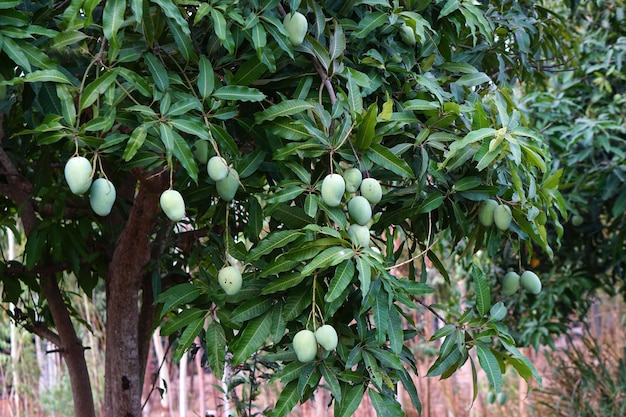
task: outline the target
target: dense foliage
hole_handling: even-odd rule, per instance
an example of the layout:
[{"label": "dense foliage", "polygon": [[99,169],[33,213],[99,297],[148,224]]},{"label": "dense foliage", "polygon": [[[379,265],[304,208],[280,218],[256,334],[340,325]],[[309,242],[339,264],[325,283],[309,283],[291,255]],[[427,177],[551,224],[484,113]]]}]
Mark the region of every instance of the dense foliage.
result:
[{"label": "dense foliage", "polygon": [[[232,1],[110,0],[105,3],[74,0],[63,3],[6,1],[0,5],[0,48],[3,78],[1,171],[2,226],[13,227],[20,216],[27,236],[24,259],[1,267],[5,299],[19,304],[21,315],[15,318],[39,333],[61,314],[45,302],[28,303],[31,293],[53,294],[50,282],[74,279],[89,293],[104,279],[108,295],[107,316],[129,307],[128,322],[109,321],[106,328],[114,336],[163,323],[161,333],[177,339],[176,357],[183,355],[200,335],[202,351],[216,376],[236,368],[255,374],[261,365],[285,385],[271,416],[281,416],[312,395],[322,380],[333,396],[335,415],[350,416],[366,391],[379,415],[403,415],[395,394],[401,383],[419,410],[420,400],[410,375],[416,372],[413,354],[403,343],[418,334],[408,310],[427,308],[446,324],[431,338],[442,342],[428,375],[447,377],[468,362],[485,370],[494,391],[500,391],[504,369],[511,366],[525,378],[538,377],[504,323],[511,298],[498,295],[498,274],[511,266],[521,274],[540,250],[550,257],[564,234],[560,221],[569,208],[557,188],[563,173],[552,160],[549,145],[516,107],[519,84],[544,81],[543,63],[567,58],[569,52],[561,47],[562,21],[536,2],[386,1]],[[360,191],[341,193],[342,201],[336,208],[322,196],[322,181],[330,173],[342,174],[352,167],[383,185],[384,195],[373,206],[369,244],[351,234],[347,203]],[[118,191],[109,216],[94,215],[87,197],[74,196],[63,179],[65,162],[78,154],[91,160],[95,178],[108,178]],[[315,330],[323,324],[331,324],[339,334],[338,348],[310,362],[299,362],[290,343],[300,329]],[[426,304],[423,297],[433,292],[427,269],[434,267],[447,285],[459,275],[471,277],[468,300],[449,306]],[[175,223],[156,210],[159,193],[169,188],[180,192],[185,202],[185,219]],[[491,198],[513,214],[511,227],[484,226],[476,219],[482,203]],[[207,175],[207,157],[222,156],[238,176],[227,186]],[[228,265],[243,271],[243,288],[228,295],[218,283],[218,272]],[[308,19],[306,36],[300,45],[281,22],[297,10]],[[112,364],[131,352],[107,356],[109,379],[121,369]],[[141,363],[133,380],[122,389],[141,393]],[[146,250],[134,259],[126,259],[134,239]],[[511,262],[494,269],[488,259],[504,255]],[[153,322],[142,306],[159,305]],[[106,394],[110,404],[117,400],[112,387]],[[136,413],[140,404],[132,401],[128,413]],[[132,281],[124,282],[126,270],[133,270]],[[521,301],[529,303],[538,297],[529,293]],[[118,299],[130,287],[133,298]]]}]

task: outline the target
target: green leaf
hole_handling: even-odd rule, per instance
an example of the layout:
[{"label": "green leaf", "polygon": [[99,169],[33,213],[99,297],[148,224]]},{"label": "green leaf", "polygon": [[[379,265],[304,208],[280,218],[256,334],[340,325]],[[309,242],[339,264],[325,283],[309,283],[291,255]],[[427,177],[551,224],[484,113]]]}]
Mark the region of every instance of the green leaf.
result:
[{"label": "green leaf", "polygon": [[[292,288],[296,286],[302,282],[306,277],[298,273],[294,273],[290,274],[284,274],[272,280],[271,282],[264,286],[263,290],[261,291],[261,295],[270,294]],[[283,267],[290,266],[287,270],[291,270],[301,262],[283,260],[281,264]],[[261,272],[265,273],[265,270]]]},{"label": "green leaf", "polygon": [[272,318],[271,314],[265,314],[255,318],[248,322],[245,327],[237,337],[230,347],[233,353],[233,364],[237,365],[244,362],[265,343],[270,333],[271,329]]},{"label": "green leaf", "polygon": [[159,126],[160,137],[161,141],[165,147],[166,152],[168,161],[170,160],[173,150],[174,146],[174,133],[172,128],[170,124],[164,123],[160,123]]},{"label": "green leaf", "polygon": [[297,390],[298,384],[296,381],[293,381],[288,384],[282,388],[280,395],[277,401],[275,406],[270,415],[270,417],[281,417],[287,414],[294,408],[298,401],[300,397]]},{"label": "green leaf", "polygon": [[106,1],[102,15],[102,21],[103,33],[105,37],[110,43],[110,44],[116,48],[120,48],[120,43],[118,39],[118,33],[124,22],[124,14],[126,7],[126,0],[108,0]]},{"label": "green leaf", "polygon": [[343,396],[342,394],[343,400],[335,403],[334,417],[352,417],[360,405],[363,397],[365,388],[363,384],[359,384],[353,385],[343,384],[342,386]]},{"label": "green leaf", "polygon": [[147,136],[147,131],[153,124],[142,124],[133,130],[128,141],[125,149],[123,155],[123,160],[127,161],[131,160],[144,143]]},{"label": "green leaf", "polygon": [[155,302],[164,304],[161,311],[161,317],[174,310],[174,309],[197,299],[203,292],[202,288],[199,287],[190,283],[184,283],[172,287],[159,295]]},{"label": "green leaf", "polygon": [[365,150],[369,148],[374,138],[377,121],[377,115],[378,107],[374,102],[369,108],[356,128],[356,132],[352,140],[356,149],[361,150]]},{"label": "green leaf", "polygon": [[476,305],[479,315],[483,316],[487,314],[491,306],[491,297],[490,292],[489,283],[482,269],[475,264],[472,264],[472,274],[474,282],[475,291],[476,295]]},{"label": "green leaf", "polygon": [[213,92],[212,96],[219,99],[223,100],[227,100],[251,102],[256,102],[264,100],[267,96],[257,89],[243,86],[235,85],[225,86],[219,88]]},{"label": "green leaf", "polygon": [[231,314],[230,319],[234,322],[243,323],[259,316],[269,310],[273,303],[273,300],[270,298],[253,298],[239,305]]},{"label": "green leaf", "polygon": [[416,213],[428,213],[440,207],[445,199],[445,195],[444,195],[437,191],[435,191],[428,195],[428,196],[422,203],[416,211]]},{"label": "green leaf", "polygon": [[402,409],[398,401],[391,397],[382,395],[376,391],[370,388],[368,391],[368,394],[371,401],[372,405],[376,412],[377,417],[401,417],[406,416]]},{"label": "green leaf", "polygon": [[209,97],[213,91],[214,87],[215,79],[214,71],[210,61],[205,55],[202,55],[198,63],[199,69],[198,81],[197,82],[199,92],[202,98],[205,99]]},{"label": "green leaf", "polygon": [[223,377],[226,349],[226,340],[224,330],[219,322],[213,321],[208,327],[206,331],[206,352],[211,370],[220,381]]},{"label": "green leaf", "polygon": [[391,350],[394,354],[399,355],[402,351],[404,341],[404,337],[403,324],[402,318],[398,311],[398,307],[394,304],[389,307],[388,316],[388,329],[387,329],[389,340],[389,346]]},{"label": "green leaf", "polygon": [[360,257],[356,257],[356,265],[358,272],[358,276],[360,284],[360,289],[364,298],[368,293],[370,288],[371,280],[371,264],[362,256],[358,256]]},{"label": "green leaf", "polygon": [[366,154],[372,162],[405,178],[413,179],[414,176],[413,172],[407,162],[397,156],[387,148],[379,144],[372,143]]},{"label": "green leaf", "polygon": [[79,106],[80,111],[84,110],[96,101],[115,81],[118,75],[118,69],[114,69],[106,72],[87,85],[84,89],[80,97]]},{"label": "green leaf", "polygon": [[198,182],[198,168],[194,157],[189,146],[183,137],[176,131],[172,131],[173,141],[173,154],[179,161],[191,179],[196,183]]},{"label": "green leaf", "polygon": [[353,115],[361,114],[363,110],[363,100],[359,86],[352,77],[350,72],[348,72],[348,78],[347,82],[346,87],[348,91],[347,98],[348,106],[350,110]]},{"label": "green leaf", "polygon": [[384,25],[388,22],[388,18],[387,14],[379,12],[369,12],[371,13],[366,13],[359,23],[358,30],[355,30],[352,35],[358,39],[364,39],[372,31]]},{"label": "green leaf", "polygon": [[189,97],[185,99],[177,101],[170,106],[168,110],[163,114],[169,118],[176,116],[180,116],[192,111],[192,110],[201,111],[202,105],[198,99],[194,97]]},{"label": "green leaf", "polygon": [[331,61],[336,59],[340,57],[344,52],[346,48],[346,38],[342,28],[339,23],[335,22],[335,29],[333,34],[331,35],[329,43],[329,55]]},{"label": "green leaf", "polygon": [[331,368],[327,362],[323,362],[320,368],[323,377],[327,387],[335,399],[336,402],[342,402],[342,392],[340,384],[336,374],[335,369]]},{"label": "green leaf", "polygon": [[193,322],[188,325],[178,339],[178,344],[176,345],[176,349],[174,353],[174,360],[179,361],[185,353],[194,342],[194,341],[203,328],[204,326],[205,318],[203,315],[202,317]]},{"label": "green leaf", "polygon": [[286,202],[290,202],[303,193],[306,190],[300,186],[288,186],[273,194],[269,196],[266,200],[267,204],[273,204]]},{"label": "green leaf", "polygon": [[144,61],[147,66],[150,73],[158,90],[165,91],[169,86],[169,80],[167,72],[165,68],[159,59],[149,52],[144,55]]},{"label": "green leaf", "polygon": [[195,323],[199,320],[203,321],[207,314],[205,310],[197,308],[184,309],[181,313],[169,318],[162,324],[160,332],[162,336],[168,336],[172,334],[180,329],[193,323]]},{"label": "green leaf", "polygon": [[481,72],[475,72],[468,74],[464,75],[455,81],[455,83],[462,86],[473,87],[485,83],[490,83],[491,79],[485,73]]},{"label": "green leaf", "polygon": [[480,345],[476,345],[477,355],[479,362],[481,367],[485,372],[493,390],[496,392],[500,392],[502,387],[502,374],[497,360],[495,356],[489,348]]},{"label": "green leaf", "polygon": [[218,10],[214,8],[210,8],[210,12],[213,22],[213,28],[216,34],[221,41],[225,41],[227,38],[227,24],[223,14]]},{"label": "green leaf", "polygon": [[65,120],[68,125],[73,127],[77,123],[76,112],[73,95],[71,94],[67,85],[61,84],[56,84],[56,91],[62,108],[62,112]]},{"label": "green leaf", "polygon": [[503,302],[499,301],[490,308],[489,317],[490,315],[490,320],[495,321],[501,321],[505,317],[507,313],[507,309]]},{"label": "green leaf", "polygon": [[283,231],[273,232],[260,241],[258,245],[250,250],[246,262],[252,262],[264,255],[270,253],[276,249],[284,247],[302,235],[301,232],[290,230],[285,230]]},{"label": "green leaf", "polygon": [[71,81],[67,78],[65,74],[55,69],[50,69],[46,70],[39,70],[28,73],[23,78],[24,82],[50,82],[66,84],[71,84]]},{"label": "green leaf", "polygon": [[372,300],[372,312],[374,316],[374,322],[376,326],[376,337],[378,346],[382,346],[387,340],[387,334],[389,322],[389,298],[387,294],[384,290],[380,290]]},{"label": "green leaf", "polygon": [[338,298],[351,283],[355,272],[355,267],[353,262],[351,259],[347,259],[337,266],[335,273],[331,281],[327,292],[324,298],[325,302],[331,302]]},{"label": "green leaf", "polygon": [[406,370],[401,370],[399,373],[400,380],[403,384],[404,388],[409,395],[413,404],[416,408],[419,414],[421,414],[422,406],[417,389],[414,382],[412,378]]},{"label": "green leaf", "polygon": [[322,269],[327,267],[336,265],[346,259],[352,257],[354,253],[352,249],[341,247],[335,247],[337,246],[326,249],[319,254],[302,269],[301,273],[303,276],[307,276],[314,272],[317,269]]},{"label": "green leaf", "polygon": [[210,140],[209,130],[204,123],[196,118],[188,117],[180,117],[182,118],[170,119],[171,125],[178,130],[195,136],[198,139],[206,140]]},{"label": "green leaf", "polygon": [[444,356],[439,356],[437,359],[429,369],[426,376],[437,376],[441,375],[446,371],[453,366],[458,362],[462,355],[458,349],[454,348],[448,355]]},{"label": "green leaf", "polygon": [[301,314],[304,309],[309,306],[311,302],[311,298],[310,287],[302,288],[302,286],[298,286],[291,291],[284,305],[284,317],[286,321],[294,320],[297,316]]},{"label": "green leaf", "polygon": [[70,31],[66,31],[60,32],[53,37],[50,42],[50,47],[54,49],[61,49],[67,46],[72,45],[81,41],[90,36],[80,31],[72,30]]},{"label": "green leaf", "polygon": [[312,103],[302,100],[284,100],[255,115],[255,123],[258,124],[266,121],[270,121],[280,117],[292,116],[315,107]]}]

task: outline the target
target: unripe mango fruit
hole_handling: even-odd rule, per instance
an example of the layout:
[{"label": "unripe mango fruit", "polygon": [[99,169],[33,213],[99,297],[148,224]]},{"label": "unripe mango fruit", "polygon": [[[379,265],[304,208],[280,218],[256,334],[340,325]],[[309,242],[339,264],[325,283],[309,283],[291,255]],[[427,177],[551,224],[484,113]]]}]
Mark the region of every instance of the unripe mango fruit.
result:
[{"label": "unripe mango fruit", "polygon": [[503,231],[508,230],[511,224],[512,218],[511,209],[507,206],[509,205],[501,204],[494,208],[493,216],[494,218],[493,220],[497,228]]},{"label": "unripe mango fruit", "polygon": [[520,284],[520,276],[516,272],[510,271],[503,276],[502,282],[502,291],[504,295],[508,296],[513,294],[519,290]]},{"label": "unripe mango fruit", "polygon": [[210,178],[215,181],[220,181],[226,178],[229,171],[227,162],[221,157],[217,156],[213,156],[208,160],[207,165],[207,172]]},{"label": "unripe mango fruit", "polygon": [[232,266],[228,266],[221,269],[218,273],[218,280],[219,284],[224,291],[228,295],[234,295],[238,293],[241,288],[242,284],[242,277],[241,273],[238,268]]},{"label": "unripe mango fruit", "polygon": [[177,191],[172,189],[168,189],[163,192],[160,197],[160,202],[161,208],[168,218],[175,222],[181,221],[184,216],[185,212],[185,205],[184,200],[181,194]]},{"label": "unripe mango fruit", "polygon": [[231,201],[234,197],[236,193],[239,186],[239,177],[238,173],[235,169],[231,168],[228,172],[227,176],[223,179],[216,182],[216,187],[218,194],[223,200],[227,201]]},{"label": "unripe mango fruit", "polygon": [[82,195],[91,187],[92,181],[92,166],[89,160],[81,156],[74,156],[68,160],[64,168],[64,175],[67,183],[72,193],[78,195]]},{"label": "unripe mango fruit", "polygon": [[325,350],[330,351],[336,349],[338,342],[338,336],[336,330],[330,325],[326,324],[318,328],[315,333],[315,337],[320,346],[322,346]]},{"label": "unripe mango fruit", "polygon": [[312,331],[304,329],[300,331],[294,336],[293,341],[293,347],[297,357],[299,361],[304,363],[311,362],[315,357],[317,353],[317,341],[315,335]]},{"label": "unripe mango fruit", "polygon": [[494,219],[494,210],[498,205],[497,201],[489,199],[483,202],[479,211],[478,216],[479,221],[483,226],[488,227],[492,226]]},{"label": "unripe mango fruit", "polygon": [[360,188],[361,195],[367,199],[371,204],[376,204],[381,201],[382,197],[382,188],[377,180],[373,178],[366,178],[362,180]]},{"label": "unripe mango fruit", "polygon": [[332,173],[334,174],[328,174],[324,179],[322,183],[321,192],[321,197],[325,204],[331,207],[336,207],[340,205],[345,189],[345,182],[342,176],[338,174]]},{"label": "unripe mango fruit", "polygon": [[352,193],[356,192],[359,188],[361,184],[362,180],[362,174],[360,170],[356,168],[350,168],[345,170],[342,175],[345,181],[345,187],[347,192]]},{"label": "unripe mango fruit", "polygon": [[353,224],[348,227],[347,232],[351,239],[353,244],[357,247],[364,247],[366,248],[370,246],[370,231],[368,227],[357,224]]},{"label": "unripe mango fruit", "polygon": [[520,283],[522,287],[532,294],[536,295],[540,293],[542,288],[541,282],[537,275],[534,272],[526,270],[528,271],[523,272],[520,278]]},{"label": "unripe mango fruit", "polygon": [[301,45],[306,35],[308,28],[308,23],[305,16],[301,13],[296,11],[295,13],[288,14],[284,17],[283,24],[285,28],[289,34],[289,39],[291,43],[294,47]]},{"label": "unripe mango fruit", "polygon": [[507,397],[506,393],[501,391],[501,392],[498,393],[496,398],[498,403],[498,404],[503,405],[506,403]]},{"label": "unripe mango fruit", "polygon": [[116,191],[114,185],[108,180],[104,178],[98,178],[92,184],[89,198],[90,200],[90,205],[93,211],[100,216],[106,216],[110,213],[116,197]]},{"label": "unripe mango fruit", "polygon": [[412,28],[404,23],[403,23],[400,28],[400,37],[402,41],[406,44],[410,46],[412,46],[416,45],[416,41],[415,32]]},{"label": "unripe mango fruit", "polygon": [[195,141],[194,146],[194,154],[197,159],[200,163],[207,163],[208,159],[209,148],[209,144],[207,140],[201,140],[203,139]]},{"label": "unripe mango fruit", "polygon": [[584,220],[582,216],[578,214],[574,214],[576,215],[572,216],[571,221],[572,225],[576,227],[580,226],[583,224]]},{"label": "unripe mango fruit", "polygon": [[352,219],[358,224],[363,226],[367,224],[371,219],[372,215],[372,211],[371,206],[369,202],[365,197],[361,196],[355,196],[349,200],[348,205],[348,211]]}]

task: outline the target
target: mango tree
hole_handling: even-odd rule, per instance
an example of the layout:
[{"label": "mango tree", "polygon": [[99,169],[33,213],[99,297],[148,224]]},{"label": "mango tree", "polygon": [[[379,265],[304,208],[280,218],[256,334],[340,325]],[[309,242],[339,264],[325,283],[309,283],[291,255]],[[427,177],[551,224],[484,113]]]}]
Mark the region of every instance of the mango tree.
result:
[{"label": "mango tree", "polygon": [[[136,0],[25,2],[9,0],[0,3],[0,48],[4,92],[0,106],[2,226],[23,229],[24,258],[2,266],[3,298],[20,306],[13,318],[37,334],[53,341],[62,353],[71,377],[76,416],[94,416],[88,373],[63,287],[71,279],[89,294],[103,282],[107,297],[105,415],[138,417],[150,337],[154,327],[177,340],[175,356],[181,358],[199,337],[212,371],[220,378],[238,369],[255,374],[262,364],[284,385],[279,399],[268,413],[279,417],[310,397],[321,384],[332,393],[335,416],[350,416],[366,392],[379,415],[403,415],[396,396],[399,384],[409,393],[415,408],[422,407],[413,380],[415,358],[404,342],[419,333],[409,311],[427,308],[445,324],[431,338],[440,342],[438,355],[427,375],[446,378],[466,363],[485,370],[494,391],[501,390],[503,370],[511,366],[527,379],[539,376],[503,323],[508,306],[491,300],[490,276],[481,259],[507,249],[523,262],[534,246],[551,255],[543,218],[559,223],[559,212],[565,210],[547,144],[514,107],[514,86],[539,75],[534,63],[559,50],[559,27],[548,10],[529,2],[490,2],[357,0],[351,1],[212,1]],[[471,275],[470,302],[444,309],[426,304],[424,296],[434,291],[427,272],[432,266],[447,284],[455,272],[436,249],[444,242]],[[496,226],[484,226],[477,216],[487,199],[497,202]],[[28,303],[31,293],[40,294],[40,303]],[[540,33],[542,42],[529,42]]]}]

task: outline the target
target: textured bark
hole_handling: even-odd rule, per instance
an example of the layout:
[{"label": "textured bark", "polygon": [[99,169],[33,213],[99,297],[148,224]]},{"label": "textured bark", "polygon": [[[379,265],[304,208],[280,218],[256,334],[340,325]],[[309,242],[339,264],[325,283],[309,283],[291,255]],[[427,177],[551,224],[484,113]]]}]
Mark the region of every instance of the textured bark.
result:
[{"label": "textured bark", "polygon": [[165,186],[164,178],[158,177],[142,181],[125,226],[116,243],[107,278],[107,322],[105,380],[105,416],[110,417],[141,417],[141,398],[146,357],[149,347],[153,313],[150,287],[144,289],[146,270],[145,269],[151,258],[150,235],[154,228],[157,216],[159,195]]},{"label": "textured bark", "polygon": [[62,354],[68,369],[73,396],[75,413],[76,416],[95,416],[95,410],[89,374],[84,353],[84,348],[76,333],[56,280],[55,275],[41,277],[41,286],[48,303],[51,313],[54,319],[56,329],[62,344],[59,348]]}]

